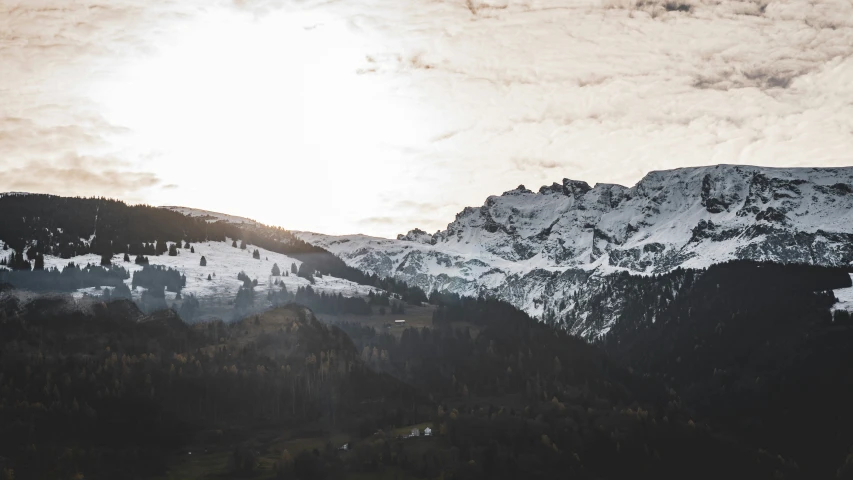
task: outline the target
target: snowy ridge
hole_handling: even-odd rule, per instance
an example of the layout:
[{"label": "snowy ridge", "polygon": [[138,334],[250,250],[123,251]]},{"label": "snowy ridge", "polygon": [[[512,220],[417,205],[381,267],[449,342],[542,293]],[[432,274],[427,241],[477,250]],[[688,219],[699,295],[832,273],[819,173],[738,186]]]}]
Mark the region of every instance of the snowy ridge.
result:
[{"label": "snowy ridge", "polygon": [[[365,296],[378,289],[327,275],[316,277],[313,285],[306,279],[293,274],[285,275],[293,264],[301,267],[301,260],[253,246],[243,250],[231,246],[232,238],[224,242],[211,241],[192,244],[194,253],[187,249],[180,249],[177,256],[164,255],[147,257],[151,265],[160,265],[175,269],[186,276],[186,284],[181,295],[193,295],[201,299],[215,298],[224,301],[233,299],[243,282],[237,279],[238,272],[245,272],[250,278],[259,280],[255,292],[263,293],[272,287],[276,279],[292,292],[309,285],[317,292],[340,293],[345,296]],[[100,255],[90,254],[67,259],[45,255],[45,269],[56,267],[61,271],[70,262],[80,265],[99,264],[101,259]],[[122,262],[119,254],[113,257],[113,263],[127,269],[131,274],[144,268],[132,262]],[[79,298],[85,294],[98,294],[93,287],[77,291],[74,296]],[[282,273],[280,277],[271,277],[271,271],[274,264],[278,265]],[[174,301],[176,293],[166,292],[167,300]],[[260,254],[260,259],[254,259],[252,253],[256,248]],[[132,292],[135,299],[139,298],[143,289]],[[200,260],[204,255],[207,266],[200,266]],[[126,279],[126,284],[131,287],[131,279]]]},{"label": "snowy ridge", "polygon": [[744,259],[825,265],[853,265],[853,167],[788,169],[725,165],[650,172],[632,188],[605,183],[590,187],[586,182],[566,179],[533,192],[523,186],[486,199],[483,207],[466,207],[446,229],[431,235],[416,229],[393,240],[354,235],[334,236],[301,232],[296,236],[335,253],[351,266],[384,276],[392,276],[427,290],[442,289],[465,294],[490,293],[540,317],[546,307],[552,308],[590,277],[621,271],[642,274],[664,273],[679,267],[700,268],[733,259]]},{"label": "snowy ridge", "polygon": [[186,216],[200,218],[210,223],[221,221],[237,225],[262,226],[259,222],[248,218],[215,212],[194,208],[178,206],[165,206],[160,208],[162,208],[182,214]]}]

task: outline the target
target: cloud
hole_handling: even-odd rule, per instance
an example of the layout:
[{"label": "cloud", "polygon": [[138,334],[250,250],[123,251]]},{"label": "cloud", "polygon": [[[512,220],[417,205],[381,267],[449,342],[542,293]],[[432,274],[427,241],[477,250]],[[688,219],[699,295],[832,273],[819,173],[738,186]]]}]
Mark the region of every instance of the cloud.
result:
[{"label": "cloud", "polygon": [[[117,196],[142,195],[148,202],[194,204],[215,178],[203,169],[171,166],[201,161],[192,154],[203,146],[204,160],[224,150],[229,156],[229,178],[252,191],[271,177],[238,176],[249,166],[268,173],[284,167],[287,182],[326,187],[329,202],[295,200],[308,218],[323,219],[338,230],[390,235],[418,226],[428,231],[443,228],[455,212],[520,184],[536,186],[568,178],[631,185],[650,170],[717,163],[739,163],[778,166],[833,166],[853,164],[850,106],[853,102],[853,5],[844,0],[678,0],[456,0],[353,0],[348,2],[321,0],[89,0],[83,1],[35,0],[0,3],[0,80],[0,187],[68,191],[48,170],[64,171],[98,195],[102,184]],[[334,48],[358,48],[361,60],[351,65],[353,91],[371,101],[344,104],[357,95],[328,88],[336,113],[316,120],[318,135],[311,151],[335,145],[325,156],[283,163],[290,153],[284,145],[278,160],[257,160],[262,153],[248,141],[230,141],[245,148],[221,149],[225,135],[198,135],[179,162],[164,165],[165,149],[114,119],[97,99],[104,87],[120,81],[120,72],[171,47],[174,39],[197,31],[208,16],[268,19],[283,11],[308,15],[301,30]],[[286,45],[259,42],[252,56],[275,63]],[[340,23],[357,45],[336,45],[324,32],[331,23]],[[229,92],[196,105],[215,115],[222,103],[231,101]],[[162,111],[164,118],[181,114],[176,107]],[[236,85],[234,91],[252,91],[252,85]],[[324,58],[311,58],[310,65],[324,65]],[[46,174],[41,185],[31,170]],[[265,137],[281,133],[264,129]]]},{"label": "cloud", "polygon": [[1,172],[0,188],[4,191],[23,191],[35,193],[46,193],[70,196],[100,196],[130,198],[139,198],[140,191],[157,185],[161,182],[153,173],[114,169],[104,165],[96,166],[103,163],[105,159],[74,158],[52,164],[33,162],[23,166],[6,169]]},{"label": "cloud", "polygon": [[516,158],[512,160],[517,170],[540,170],[544,169],[547,170],[560,168],[563,165],[553,160],[539,159],[520,158]]}]

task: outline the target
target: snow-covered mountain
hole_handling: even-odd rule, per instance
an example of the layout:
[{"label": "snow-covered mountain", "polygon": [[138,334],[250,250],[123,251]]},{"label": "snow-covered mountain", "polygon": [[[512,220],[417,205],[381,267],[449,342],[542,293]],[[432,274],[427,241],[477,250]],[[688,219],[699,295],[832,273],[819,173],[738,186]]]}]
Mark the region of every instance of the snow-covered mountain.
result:
[{"label": "snow-covered mountain", "polygon": [[853,261],[853,167],[788,169],[727,165],[650,172],[632,188],[605,183],[591,187],[586,182],[566,179],[533,192],[523,186],[486,199],[483,207],[466,207],[446,229],[432,234],[416,229],[393,240],[356,235],[333,236],[304,232],[298,233],[299,238],[332,251],[350,265],[366,271],[407,281],[428,291],[436,289],[468,294],[487,293],[502,298],[538,317],[547,309],[560,311],[558,305],[590,277],[623,271],[640,274],[664,273],[679,267],[698,268],[733,259],[746,259],[826,265],[850,265]]},{"label": "snow-covered mountain", "polygon": [[[176,256],[163,255],[147,257],[150,264],[178,270],[186,279],[186,284],[182,291],[183,296],[192,295],[204,302],[213,299],[224,305],[234,298],[243,282],[237,278],[240,271],[259,282],[256,288],[260,299],[258,305],[263,306],[262,294],[273,287],[274,281],[282,285],[289,291],[294,292],[300,287],[310,286],[318,292],[364,297],[371,291],[379,291],[379,289],[329,275],[317,276],[313,282],[288,272],[292,265],[301,266],[303,262],[293,257],[253,246],[244,250],[232,247],[230,238],[225,241],[209,241],[193,244],[193,251],[181,248]],[[61,271],[71,263],[79,265],[98,265],[101,260],[101,255],[88,254],[67,258],[62,258],[50,255],[44,257],[45,270],[55,268]],[[113,259],[114,264],[122,267],[131,274],[140,271],[143,267],[132,262],[121,262],[121,255],[116,255]],[[82,288],[71,294],[77,299],[85,295],[101,295],[100,288]],[[132,289],[132,298],[139,300],[145,288]],[[277,264],[282,273],[280,277],[271,277],[272,266]],[[176,297],[176,292],[165,292],[167,301],[172,304]],[[259,258],[253,258],[253,250],[258,250]],[[131,288],[131,278],[124,281]],[[201,257],[205,257],[205,265],[201,264]],[[4,244],[0,241],[0,250]],[[0,269],[8,269],[1,265]]]},{"label": "snow-covered mountain", "polygon": [[[0,284],[5,282],[21,290],[68,293],[78,298],[85,296],[106,297],[104,287],[116,288],[123,279],[134,300],[143,300],[143,294],[152,282],[140,282],[134,287],[133,275],[145,276],[145,265],[176,270],[183,284],[180,298],[174,285],[164,293],[168,306],[192,296],[202,304],[193,313],[227,319],[244,312],[246,306],[261,310],[270,302],[288,300],[282,295],[271,299],[284,288],[292,294],[309,285],[315,293],[360,297],[382,290],[375,285],[367,285],[365,276],[328,252],[299,240],[283,229],[263,225],[251,219],[185,207],[156,208],[145,205],[127,205],[119,201],[100,198],[68,198],[49,195],[18,193],[0,193]],[[255,301],[242,305],[239,313],[233,306],[239,289],[244,285],[241,272],[254,282]],[[118,268],[112,274],[87,268],[110,263]],[[281,276],[272,276],[275,265]],[[152,302],[152,308],[159,307],[159,302]],[[75,267],[65,272],[72,263]]]}]

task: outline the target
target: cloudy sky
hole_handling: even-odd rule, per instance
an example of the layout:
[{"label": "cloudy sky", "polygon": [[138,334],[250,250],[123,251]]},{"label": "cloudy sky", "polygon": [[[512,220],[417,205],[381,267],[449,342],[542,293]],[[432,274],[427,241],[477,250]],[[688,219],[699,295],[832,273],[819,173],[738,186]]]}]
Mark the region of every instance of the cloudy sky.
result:
[{"label": "cloudy sky", "polygon": [[0,0],[0,190],[111,197],[157,205],[183,205],[237,214],[293,229],[390,236],[417,226],[430,231],[444,227],[460,209],[523,183],[531,189],[564,178],[631,185],[650,170],[721,163],[779,166],[853,166],[853,4],[848,0],[673,0],[191,0]]}]

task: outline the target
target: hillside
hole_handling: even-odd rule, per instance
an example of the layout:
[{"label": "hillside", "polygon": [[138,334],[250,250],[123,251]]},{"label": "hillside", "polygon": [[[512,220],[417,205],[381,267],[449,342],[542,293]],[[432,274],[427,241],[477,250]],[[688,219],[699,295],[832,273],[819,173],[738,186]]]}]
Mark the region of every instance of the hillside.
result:
[{"label": "hillside", "polygon": [[[238,291],[246,283],[237,276],[242,273],[254,281],[251,310],[263,309],[277,303],[283,292],[293,295],[309,286],[318,294],[364,297],[370,291],[389,290],[410,301],[427,300],[423,294],[391,280],[383,280],[350,267],[324,249],[307,244],[281,228],[269,227],[247,219],[181,207],[158,208],[142,205],[129,206],[121,202],[99,198],[69,198],[46,195],[8,194],[0,198],[0,279],[19,287],[42,291],[72,292],[77,295],[103,295],[102,287],[116,288],[125,283],[130,291],[121,295],[140,301],[152,285],[136,284],[133,279],[144,271],[160,267],[175,270],[182,281],[180,288],[166,288],[151,308],[173,305],[180,309],[188,296],[199,302],[198,314],[231,319]],[[73,275],[63,274],[71,262],[84,271]],[[86,265],[105,265],[112,273],[94,270]],[[272,275],[276,265],[280,275]]]},{"label": "hillside", "polygon": [[[17,478],[72,478],[81,472],[87,478],[146,478],[167,472],[177,452],[185,454],[190,445],[233,461],[216,474],[240,474],[257,470],[254,462],[263,457],[268,473],[278,456],[272,452],[255,453],[259,438],[297,438],[301,430],[317,429],[342,432],[357,437],[387,424],[405,407],[405,421],[424,421],[432,409],[416,391],[393,379],[364,368],[351,341],[341,331],[323,326],[304,308],[281,308],[231,324],[216,322],[187,326],[171,311],[145,316],[130,302],[76,304],[58,296],[24,300],[5,295],[0,298],[3,314],[0,318],[0,425],[5,433],[0,441],[0,456]],[[244,456],[254,459],[245,464],[232,464]]]},{"label": "hillside", "polygon": [[626,300],[620,319],[600,342],[613,360],[649,377],[661,380],[679,392],[684,402],[747,441],[796,459],[801,472],[811,472],[811,478],[832,478],[853,441],[848,426],[853,420],[847,407],[853,399],[849,366],[852,361],[853,323],[847,311],[829,311],[834,301],[831,289],[851,290],[851,275],[844,270],[819,267],[800,267],[734,262],[710,267],[707,271],[679,271],[654,279],[635,277],[612,278],[598,288]]},{"label": "hillside", "polygon": [[[677,268],[701,268],[734,259],[839,266],[853,263],[853,168],[815,169],[786,169],[725,165],[714,166],[651,172],[633,187],[599,184],[592,188],[585,182],[566,179],[534,192],[522,187],[488,198],[482,207],[465,209],[443,230],[431,235],[416,229],[393,240],[354,235],[338,237],[299,231],[297,237],[333,252],[350,265],[378,275],[396,278],[424,289],[449,291],[467,295],[488,294],[505,300],[542,319],[549,310],[561,318],[572,312],[562,306],[590,278],[624,271],[644,275],[667,273]],[[591,336],[599,333],[579,327],[579,331]]]},{"label": "hillside", "polygon": [[[145,315],[129,302],[75,302],[59,297],[22,298],[7,294],[0,296],[0,426],[6,434],[0,441],[0,455],[17,478],[221,478],[415,478],[507,479],[540,478],[620,479],[631,473],[664,479],[715,478],[740,471],[752,479],[799,478],[792,462],[730,438],[680,404],[676,395],[613,364],[600,349],[551,328],[500,302],[451,298],[433,329],[409,329],[398,340],[325,326],[301,306],[275,309],[230,324],[209,322],[187,325],[172,311]],[[453,318],[464,318],[485,328],[476,339],[448,327]],[[412,424],[433,429],[433,436],[418,439],[396,438],[394,431],[408,432]],[[386,350],[382,355],[365,354],[366,341]]]}]

